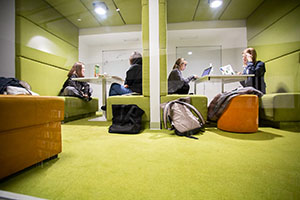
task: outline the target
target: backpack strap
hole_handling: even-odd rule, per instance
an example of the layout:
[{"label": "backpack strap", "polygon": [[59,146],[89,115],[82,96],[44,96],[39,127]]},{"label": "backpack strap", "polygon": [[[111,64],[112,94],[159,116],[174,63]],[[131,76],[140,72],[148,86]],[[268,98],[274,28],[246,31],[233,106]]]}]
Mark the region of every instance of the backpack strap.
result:
[{"label": "backpack strap", "polygon": [[188,108],[194,111],[200,120],[203,125],[205,124],[205,121],[200,112],[192,105],[188,103],[182,101],[174,100],[169,102],[168,102],[165,107],[164,110],[163,115],[164,125],[165,129],[169,129],[167,127],[167,120],[169,119],[170,123],[171,122],[169,118],[168,117],[168,112],[172,104],[177,103],[187,106]]},{"label": "backpack strap", "polygon": [[171,105],[175,103],[175,99],[174,101],[171,101],[166,104],[163,111],[163,115],[164,127],[166,129],[168,129],[167,124],[168,118],[171,124],[171,121],[169,117],[168,116],[168,112],[171,106]]}]

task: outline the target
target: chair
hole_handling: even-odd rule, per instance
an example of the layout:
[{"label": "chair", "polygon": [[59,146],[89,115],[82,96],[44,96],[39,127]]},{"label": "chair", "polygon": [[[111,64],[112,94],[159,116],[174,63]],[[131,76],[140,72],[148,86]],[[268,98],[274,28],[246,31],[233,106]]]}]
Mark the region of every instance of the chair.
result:
[{"label": "chair", "polygon": [[222,130],[232,132],[244,133],[248,133],[257,132],[258,128],[258,116],[259,104],[258,97],[255,95],[242,95],[234,97],[228,105],[226,109],[219,119],[217,123],[217,127]]}]

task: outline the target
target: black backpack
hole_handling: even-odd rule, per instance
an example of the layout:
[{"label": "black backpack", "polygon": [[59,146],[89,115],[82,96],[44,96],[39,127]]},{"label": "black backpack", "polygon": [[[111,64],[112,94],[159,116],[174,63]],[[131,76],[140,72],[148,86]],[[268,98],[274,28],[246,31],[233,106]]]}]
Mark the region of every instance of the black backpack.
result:
[{"label": "black backpack", "polygon": [[[164,122],[164,126],[167,130],[167,123],[168,119],[172,127],[168,129],[171,130],[175,129],[175,134],[179,135],[180,136],[185,136],[191,138],[198,139],[198,138],[191,136],[199,132],[203,132],[205,131],[204,126],[205,122],[200,112],[192,105],[184,101],[189,101],[189,98],[182,98],[180,99],[168,102],[164,107],[163,118]],[[197,116],[197,117],[192,113],[194,112]]]},{"label": "black backpack", "polygon": [[142,116],[144,113],[144,111],[136,105],[134,104],[121,104],[119,105],[112,105],[112,113],[113,115],[112,124],[109,128],[109,133],[121,133],[132,134],[136,134],[140,132],[142,128]]}]

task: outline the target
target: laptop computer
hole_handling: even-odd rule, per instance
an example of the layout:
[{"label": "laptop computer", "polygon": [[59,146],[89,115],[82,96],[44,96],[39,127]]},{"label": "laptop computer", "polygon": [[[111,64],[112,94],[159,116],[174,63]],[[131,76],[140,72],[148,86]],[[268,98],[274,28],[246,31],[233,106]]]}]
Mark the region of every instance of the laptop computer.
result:
[{"label": "laptop computer", "polygon": [[211,70],[212,70],[212,66],[210,67],[209,67],[205,69],[204,70],[201,76],[202,77],[210,74]]},{"label": "laptop computer", "polygon": [[232,65],[228,65],[220,67],[220,72],[221,70],[222,75],[235,75],[235,73],[231,66]]}]

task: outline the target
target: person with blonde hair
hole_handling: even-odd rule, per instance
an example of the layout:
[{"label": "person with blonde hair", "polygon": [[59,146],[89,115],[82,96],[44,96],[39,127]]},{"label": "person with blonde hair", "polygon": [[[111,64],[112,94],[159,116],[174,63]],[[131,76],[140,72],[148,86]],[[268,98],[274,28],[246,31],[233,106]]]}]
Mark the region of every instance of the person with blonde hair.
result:
[{"label": "person with blonde hair", "polygon": [[189,83],[192,80],[194,80],[198,77],[195,75],[189,76],[189,77],[185,79],[182,75],[182,70],[183,72],[186,68],[188,62],[183,58],[178,58],[175,63],[171,72],[168,77],[168,94],[188,94],[190,88]]},{"label": "person with blonde hair", "polygon": [[246,48],[242,53],[243,61],[243,65],[244,69],[242,74],[253,74],[256,76],[252,77],[248,77],[246,81],[242,81],[240,82],[242,86],[247,87],[251,86],[265,94],[266,92],[266,85],[264,79],[264,75],[266,71],[265,64],[261,61],[257,61],[257,54],[255,49],[253,48]]},{"label": "person with blonde hair", "polygon": [[85,69],[85,67],[83,63],[81,62],[76,62],[72,67],[69,72],[67,76],[68,76],[67,80],[65,81],[61,90],[59,94],[61,96],[71,96],[78,97],[86,101],[90,101],[91,99],[92,89],[88,83],[86,82],[81,82],[73,80],[71,79],[75,78],[84,77]]}]

